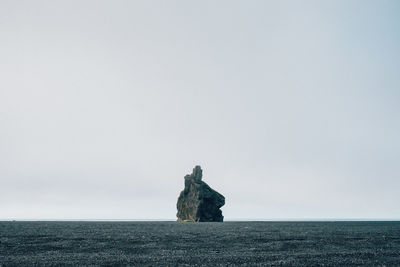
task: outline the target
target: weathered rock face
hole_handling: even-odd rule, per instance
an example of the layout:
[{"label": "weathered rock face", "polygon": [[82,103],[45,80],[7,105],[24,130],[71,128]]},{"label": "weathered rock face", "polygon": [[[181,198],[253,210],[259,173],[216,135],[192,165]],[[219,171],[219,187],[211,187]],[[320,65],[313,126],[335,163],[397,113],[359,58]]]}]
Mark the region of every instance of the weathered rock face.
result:
[{"label": "weathered rock face", "polygon": [[200,166],[196,166],[193,170],[193,174],[184,176],[185,182],[185,187],[178,198],[177,207],[178,211],[177,213],[178,221],[214,222],[223,222],[223,217],[222,212],[220,209],[225,203],[225,197],[211,188],[204,182],[202,180],[202,170]]}]

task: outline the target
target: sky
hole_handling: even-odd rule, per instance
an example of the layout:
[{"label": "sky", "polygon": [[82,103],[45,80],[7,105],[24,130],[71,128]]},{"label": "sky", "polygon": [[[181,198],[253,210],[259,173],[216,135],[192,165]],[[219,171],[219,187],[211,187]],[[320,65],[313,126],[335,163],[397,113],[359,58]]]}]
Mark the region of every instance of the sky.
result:
[{"label": "sky", "polygon": [[184,178],[197,164],[203,167],[203,180],[227,198],[223,213],[226,220],[327,219],[400,219],[400,72],[400,2],[395,0],[275,1],[153,1],[76,1],[28,1],[2,0],[0,4],[0,219],[176,219],[176,201],[184,185]]}]

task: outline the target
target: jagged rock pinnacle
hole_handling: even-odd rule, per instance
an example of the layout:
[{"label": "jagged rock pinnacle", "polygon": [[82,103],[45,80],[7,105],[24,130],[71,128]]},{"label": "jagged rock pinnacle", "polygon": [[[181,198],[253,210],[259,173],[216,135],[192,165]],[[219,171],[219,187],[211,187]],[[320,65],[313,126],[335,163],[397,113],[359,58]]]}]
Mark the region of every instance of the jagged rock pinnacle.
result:
[{"label": "jagged rock pinnacle", "polygon": [[214,222],[222,222],[223,220],[222,211],[219,209],[225,204],[225,200],[224,196],[209,187],[206,183],[202,181],[202,170],[200,166],[195,166],[191,175],[185,175],[185,188],[180,194],[177,204],[178,214],[177,212],[178,221]]}]

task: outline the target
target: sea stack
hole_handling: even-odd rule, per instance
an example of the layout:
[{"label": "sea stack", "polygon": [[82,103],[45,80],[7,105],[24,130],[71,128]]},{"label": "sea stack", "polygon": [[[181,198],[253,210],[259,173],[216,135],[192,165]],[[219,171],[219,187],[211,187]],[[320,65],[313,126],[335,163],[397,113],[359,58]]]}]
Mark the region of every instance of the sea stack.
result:
[{"label": "sea stack", "polygon": [[177,213],[178,221],[185,222],[223,222],[223,217],[222,212],[220,209],[225,203],[225,197],[211,188],[206,183],[202,181],[202,170],[200,166],[195,166],[193,173],[184,177],[185,183],[185,189],[180,193],[177,204]]}]

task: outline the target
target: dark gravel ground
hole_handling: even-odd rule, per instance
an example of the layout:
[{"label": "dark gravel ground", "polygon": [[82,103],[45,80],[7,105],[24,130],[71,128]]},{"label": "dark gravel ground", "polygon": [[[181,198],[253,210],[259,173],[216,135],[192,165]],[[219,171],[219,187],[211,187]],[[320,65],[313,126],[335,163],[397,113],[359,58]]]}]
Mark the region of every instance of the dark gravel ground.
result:
[{"label": "dark gravel ground", "polygon": [[332,266],[366,265],[381,266],[400,266],[400,222],[240,222],[206,223],[148,222],[0,222],[0,266],[111,265],[152,266],[223,266],[231,265],[256,266],[274,265],[303,266],[325,265]]}]

